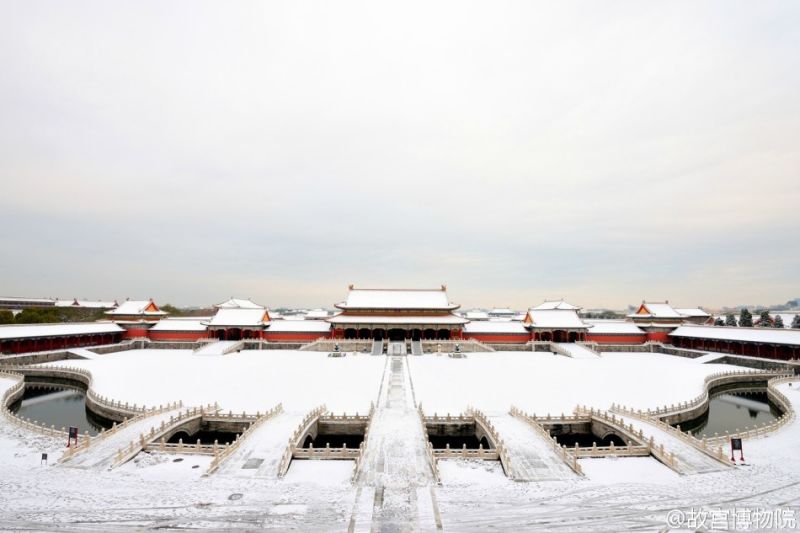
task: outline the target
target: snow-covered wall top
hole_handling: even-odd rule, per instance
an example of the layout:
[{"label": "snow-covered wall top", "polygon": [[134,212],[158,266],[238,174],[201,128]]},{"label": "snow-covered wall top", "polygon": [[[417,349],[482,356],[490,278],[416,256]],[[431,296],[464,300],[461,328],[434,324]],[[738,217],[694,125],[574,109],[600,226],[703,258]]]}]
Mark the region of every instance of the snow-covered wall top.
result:
[{"label": "snow-covered wall top", "polygon": [[676,328],[669,336],[700,338],[772,344],[793,345],[800,345],[800,330],[779,329],[771,328],[748,328],[734,327],[700,326],[687,325]]}]

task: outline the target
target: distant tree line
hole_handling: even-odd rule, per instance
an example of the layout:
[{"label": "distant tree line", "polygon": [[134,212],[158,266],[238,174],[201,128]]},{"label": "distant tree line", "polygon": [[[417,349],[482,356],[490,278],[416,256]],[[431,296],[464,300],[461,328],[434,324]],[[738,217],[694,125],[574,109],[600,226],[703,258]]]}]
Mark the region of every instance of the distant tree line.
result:
[{"label": "distant tree line", "polygon": [[105,318],[105,309],[85,308],[59,307],[49,307],[45,308],[33,308],[25,309],[15,315],[9,310],[0,310],[0,324],[20,324],[53,323],[92,322]]},{"label": "distant tree line", "polygon": [[597,312],[581,312],[580,315],[582,318],[593,319],[618,319],[625,318],[624,314],[619,313],[609,310],[605,310]]},{"label": "distant tree line", "polygon": [[[721,318],[714,319],[714,326],[743,327],[754,327],[753,314],[746,308],[742,308],[738,321],[733,313],[726,313],[724,322]],[[781,315],[777,314],[773,317],[770,314],[768,309],[757,311],[759,317],[758,326],[765,328],[776,328],[781,329],[785,328],[785,324]],[[796,314],[793,319],[791,324],[791,328],[796,329],[800,329],[800,314]]]}]

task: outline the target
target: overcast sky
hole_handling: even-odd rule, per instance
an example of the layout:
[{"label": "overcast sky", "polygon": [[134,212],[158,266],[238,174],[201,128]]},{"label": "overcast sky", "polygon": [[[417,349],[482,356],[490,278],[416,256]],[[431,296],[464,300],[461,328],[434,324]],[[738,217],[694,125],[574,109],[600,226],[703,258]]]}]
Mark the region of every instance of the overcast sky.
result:
[{"label": "overcast sky", "polygon": [[271,306],[329,306],[345,297],[347,285],[408,287],[448,285],[451,299],[465,306],[528,306],[560,296],[585,307],[620,307],[647,299],[667,299],[679,306],[785,302],[800,290],[800,2],[428,2],[121,2],[3,1],[0,23],[0,295],[147,299],[183,305],[215,303],[235,294]]}]

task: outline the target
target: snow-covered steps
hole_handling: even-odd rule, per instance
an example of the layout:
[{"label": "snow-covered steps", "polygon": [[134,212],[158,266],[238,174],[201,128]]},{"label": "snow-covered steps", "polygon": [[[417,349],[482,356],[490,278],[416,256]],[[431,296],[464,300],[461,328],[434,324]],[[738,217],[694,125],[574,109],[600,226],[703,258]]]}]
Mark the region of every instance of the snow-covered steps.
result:
[{"label": "snow-covered steps", "polygon": [[722,358],[726,357],[731,354],[713,353],[707,353],[701,356],[694,359],[695,362],[701,364],[710,363]]},{"label": "snow-covered steps", "polygon": [[246,436],[241,442],[238,447],[219,467],[216,475],[243,477],[266,478],[278,478],[278,468],[289,440],[298,426],[303,420],[305,413],[299,410],[291,412],[281,412],[270,419],[265,421]]},{"label": "snow-covered steps", "polygon": [[242,348],[245,341],[219,341],[207,344],[194,350],[194,355],[209,356],[219,356],[229,354]]},{"label": "snow-covered steps", "polygon": [[577,476],[553,450],[553,444],[538,433],[523,419],[507,414],[501,415],[492,415],[488,417],[492,423],[508,454],[510,461],[510,472],[506,473],[512,479],[524,481],[539,481],[572,479]]},{"label": "snow-covered steps", "polygon": [[594,359],[600,356],[599,354],[585,346],[577,343],[554,343],[559,348],[565,352],[570,357],[578,359]]},{"label": "snow-covered steps", "polygon": [[423,355],[423,350],[422,341],[418,340],[412,340],[411,343],[411,351],[412,355],[418,356]]},{"label": "snow-covered steps", "polygon": [[382,355],[383,353],[383,340],[379,339],[377,340],[373,340],[372,348],[371,351],[371,355]]},{"label": "snow-covered steps", "polygon": [[99,355],[87,349],[81,348],[72,348],[67,350],[68,353],[76,358],[81,359],[96,359]]}]

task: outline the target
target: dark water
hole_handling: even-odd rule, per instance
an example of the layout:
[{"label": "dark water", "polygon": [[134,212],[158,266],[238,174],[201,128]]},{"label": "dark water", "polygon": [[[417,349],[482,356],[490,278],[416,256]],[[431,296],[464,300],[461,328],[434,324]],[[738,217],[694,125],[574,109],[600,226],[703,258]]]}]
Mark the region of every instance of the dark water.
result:
[{"label": "dark water", "polygon": [[[481,443],[475,435],[461,436],[455,436],[451,435],[443,436],[429,436],[429,440],[435,449],[445,449],[448,443],[451,449],[461,449],[465,444],[467,449],[478,449]],[[487,440],[483,440],[483,449],[491,449]]]},{"label": "dark water", "polygon": [[65,387],[61,388],[48,387],[44,388],[30,385],[26,385],[22,399],[14,403],[10,408],[18,416],[29,418],[35,420],[48,426],[53,425],[58,429],[74,426],[78,427],[81,435],[88,431],[89,435],[96,435],[104,427],[110,427],[86,410],[85,403],[85,393],[78,389]]},{"label": "dark water", "polygon": [[760,390],[738,391],[725,391],[712,394],[708,411],[702,416],[697,419],[682,423],[680,428],[684,431],[690,431],[700,437],[713,437],[715,433],[722,435],[726,432],[732,433],[737,430],[744,431],[746,426],[751,429],[755,426],[770,422],[781,416],[780,410],[769,401],[765,388]]},{"label": "dark water", "polygon": [[339,448],[345,445],[349,448],[358,448],[364,439],[364,434],[325,434],[319,433],[314,441],[307,437],[303,445],[304,448],[309,448],[309,445],[313,443],[314,448],[324,448],[328,444],[333,448]]},{"label": "dark water", "polygon": [[611,445],[612,442],[616,447],[628,445],[618,435],[610,434],[603,439],[591,433],[565,433],[556,435],[556,440],[560,445],[564,445],[571,448],[577,443],[579,447],[592,447],[593,443],[600,447],[606,447]]},{"label": "dark water", "polygon": [[206,430],[202,430],[190,435],[190,434],[182,431],[177,433],[170,438],[168,442],[171,443],[178,443],[181,438],[184,444],[195,444],[199,439],[201,444],[214,444],[215,440],[220,445],[231,443],[237,439],[237,433],[231,432],[214,431]]}]

